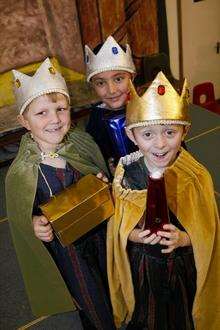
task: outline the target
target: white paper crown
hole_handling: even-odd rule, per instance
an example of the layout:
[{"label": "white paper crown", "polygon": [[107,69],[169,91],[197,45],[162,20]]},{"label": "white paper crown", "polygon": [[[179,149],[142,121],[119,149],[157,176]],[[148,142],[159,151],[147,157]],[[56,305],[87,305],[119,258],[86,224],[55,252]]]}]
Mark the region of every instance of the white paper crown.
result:
[{"label": "white paper crown", "polygon": [[126,51],[124,51],[111,35],[106,40],[97,54],[94,54],[92,50],[85,44],[85,53],[86,69],[87,81],[89,82],[92,77],[97,74],[102,72],[115,70],[126,71],[133,73],[137,72],[136,71],[135,66],[133,62],[130,46],[126,43]]},{"label": "white paper crown", "polygon": [[33,76],[27,75],[15,70],[11,70],[14,76],[14,92],[17,100],[17,104],[21,115],[24,112],[27,106],[36,98],[40,96],[54,92],[60,93],[66,95],[70,100],[68,91],[65,80],[62,76],[53,66],[49,59],[47,57],[37,70]]}]

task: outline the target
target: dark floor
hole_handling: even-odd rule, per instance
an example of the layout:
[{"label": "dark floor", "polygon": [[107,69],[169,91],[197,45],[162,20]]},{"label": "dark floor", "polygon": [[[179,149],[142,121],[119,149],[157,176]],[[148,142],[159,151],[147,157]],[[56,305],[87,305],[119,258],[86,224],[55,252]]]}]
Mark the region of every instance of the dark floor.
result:
[{"label": "dark floor", "polygon": [[186,139],[186,144],[189,152],[200,162],[208,169],[212,177],[214,183],[214,187],[216,194],[216,200],[220,211],[220,154],[219,150],[220,146],[219,142],[220,140],[220,115],[211,112],[203,108],[191,104],[190,110],[190,114],[192,121],[192,127]]},{"label": "dark floor", "polygon": [[[0,309],[0,330],[12,330],[17,329],[25,325],[35,319],[30,309],[25,291],[22,277],[19,268],[17,260],[11,239],[8,222],[6,221],[0,223],[0,262],[1,266],[0,287],[0,298],[1,302]],[[73,329],[80,330],[82,329],[77,311],[68,313],[52,316],[28,328],[29,329],[68,330]]]}]

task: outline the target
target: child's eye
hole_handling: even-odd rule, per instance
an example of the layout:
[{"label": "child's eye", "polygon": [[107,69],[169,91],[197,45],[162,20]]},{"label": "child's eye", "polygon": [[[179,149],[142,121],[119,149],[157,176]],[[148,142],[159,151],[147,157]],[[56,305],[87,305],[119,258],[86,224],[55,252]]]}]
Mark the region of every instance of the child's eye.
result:
[{"label": "child's eye", "polygon": [[124,77],[122,76],[117,76],[119,77],[115,77],[114,80],[116,83],[119,83],[123,81],[124,79]]},{"label": "child's eye", "polygon": [[64,107],[61,107],[57,108],[57,111],[63,112],[64,111],[68,110],[68,109]]},{"label": "child's eye", "polygon": [[46,111],[41,111],[37,113],[35,114],[41,116],[42,116],[46,115]]},{"label": "child's eye", "polygon": [[150,138],[152,136],[151,132],[145,132],[144,135],[146,138]]},{"label": "child's eye", "polygon": [[171,137],[175,135],[176,131],[174,130],[167,130],[166,133],[167,136]]},{"label": "child's eye", "polygon": [[105,83],[104,81],[96,81],[95,80],[94,85],[98,87],[103,87]]}]

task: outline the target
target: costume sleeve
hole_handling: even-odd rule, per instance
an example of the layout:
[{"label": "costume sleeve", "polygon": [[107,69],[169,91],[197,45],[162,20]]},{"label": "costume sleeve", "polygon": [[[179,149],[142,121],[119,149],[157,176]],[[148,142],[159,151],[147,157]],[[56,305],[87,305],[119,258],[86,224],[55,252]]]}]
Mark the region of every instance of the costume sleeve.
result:
[{"label": "costume sleeve", "polygon": [[94,139],[96,142],[97,130],[98,125],[97,122],[98,118],[99,120],[98,115],[98,113],[96,108],[92,108],[89,116],[88,122],[86,126],[86,132],[90,134]]},{"label": "costume sleeve", "polygon": [[86,132],[90,134],[93,138],[97,145],[98,145],[105,160],[107,162],[109,158],[113,156],[115,152],[114,151],[113,142],[112,142],[107,128],[104,120],[103,119],[103,109],[98,107],[96,108],[94,107],[91,112],[90,116],[89,121],[86,128]]}]

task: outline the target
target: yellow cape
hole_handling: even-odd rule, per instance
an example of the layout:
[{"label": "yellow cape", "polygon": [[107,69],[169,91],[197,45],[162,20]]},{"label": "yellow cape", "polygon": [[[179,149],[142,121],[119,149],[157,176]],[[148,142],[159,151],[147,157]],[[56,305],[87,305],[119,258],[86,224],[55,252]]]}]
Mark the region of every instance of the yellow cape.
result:
[{"label": "yellow cape", "polygon": [[[197,273],[197,289],[193,307],[193,316],[195,328],[199,330],[215,330],[219,328],[220,322],[220,257],[219,218],[214,193],[212,180],[207,170],[199,163],[186,151],[182,149],[177,159],[172,166],[165,171],[165,177],[168,205],[170,209],[176,216],[189,235],[192,243]],[[107,244],[108,258],[108,272],[110,291],[116,325],[120,326],[123,321],[129,322],[133,313],[135,302],[132,280],[128,256],[126,250],[128,235],[137,224],[144,213],[146,201],[146,190],[136,190],[124,189],[121,184],[124,173],[123,165],[133,161],[132,158],[137,158],[138,153],[134,153],[121,159],[116,171],[113,187],[115,199],[115,214],[110,220],[108,226]]]}]

